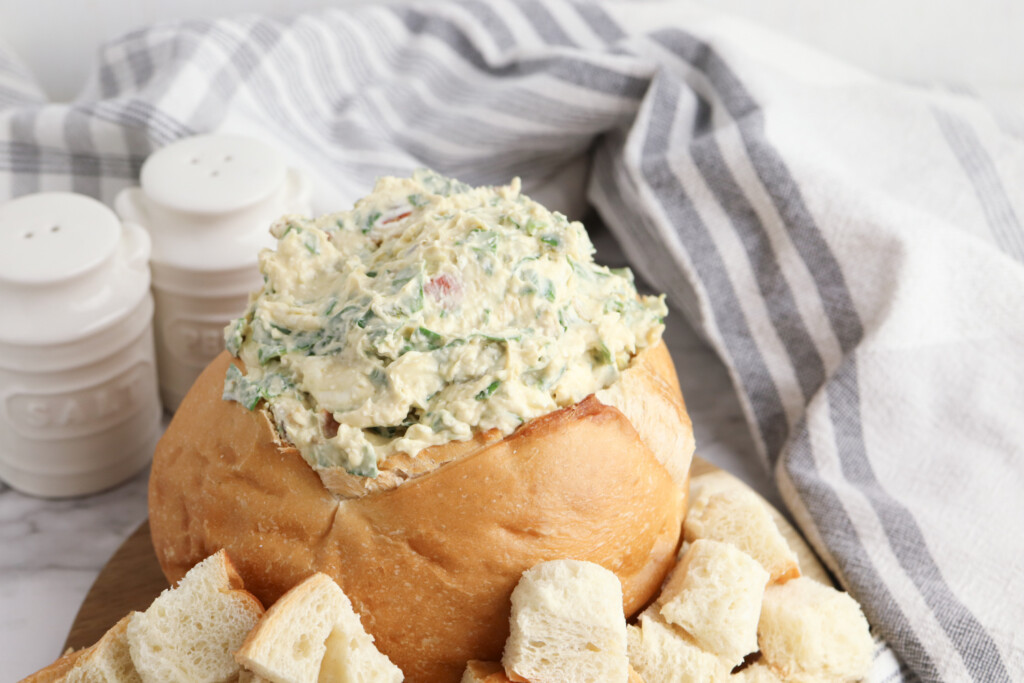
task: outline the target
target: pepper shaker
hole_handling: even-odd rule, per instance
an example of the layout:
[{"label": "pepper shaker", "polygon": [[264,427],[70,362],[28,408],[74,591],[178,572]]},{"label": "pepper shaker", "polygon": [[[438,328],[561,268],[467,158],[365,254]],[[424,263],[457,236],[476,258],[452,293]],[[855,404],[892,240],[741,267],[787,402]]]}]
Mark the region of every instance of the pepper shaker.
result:
[{"label": "pepper shaker", "polygon": [[154,324],[160,393],[165,408],[174,411],[203,368],[224,348],[223,329],[230,320],[241,315],[247,305],[249,294],[263,286],[258,266],[258,251],[275,243],[268,231],[272,222],[285,213],[309,214],[310,184],[304,173],[288,167],[281,155],[260,141],[236,135],[212,134],[186,138],[161,149],[148,158],[141,169],[140,187],[124,189],[116,198],[115,209],[124,221],[143,226],[153,239],[151,263],[156,310]]},{"label": "pepper shaker", "polygon": [[14,488],[34,496],[63,497],[92,493],[121,483],[148,463],[160,431],[161,409],[158,397],[152,326],[153,303],[148,265],[150,239],[140,228],[122,225],[112,211],[99,202],[83,195],[53,192],[28,195],[0,205],[0,307],[4,312],[4,324],[0,328],[0,477]]}]

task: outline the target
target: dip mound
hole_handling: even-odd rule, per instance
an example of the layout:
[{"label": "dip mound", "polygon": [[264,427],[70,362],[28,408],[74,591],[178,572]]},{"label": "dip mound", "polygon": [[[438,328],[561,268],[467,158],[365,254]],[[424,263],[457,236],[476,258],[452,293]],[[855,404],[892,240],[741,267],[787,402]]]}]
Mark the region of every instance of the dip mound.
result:
[{"label": "dip mound", "polygon": [[350,211],[311,220],[288,216],[272,226],[279,247],[260,256],[266,283],[246,312],[227,329],[228,349],[245,363],[245,376],[236,366],[227,375],[224,394],[251,409],[266,400],[280,432],[316,468],[343,468],[351,474],[376,477],[379,464],[395,452],[414,456],[428,446],[472,438],[475,433],[496,430],[504,437],[529,420],[570,405],[615,383],[636,353],[659,340],[666,308],[661,298],[638,296],[629,270],[611,270],[593,263],[594,250],[583,226],[520,195],[518,180],[508,186],[474,188],[422,170],[409,179],[385,178]]}]

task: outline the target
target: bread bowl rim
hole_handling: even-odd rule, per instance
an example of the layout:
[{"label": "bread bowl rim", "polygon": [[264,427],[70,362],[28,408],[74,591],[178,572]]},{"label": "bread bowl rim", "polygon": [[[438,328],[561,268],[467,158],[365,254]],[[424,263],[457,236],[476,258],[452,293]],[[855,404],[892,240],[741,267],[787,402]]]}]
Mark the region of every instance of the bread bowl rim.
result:
[{"label": "bread bowl rim", "polygon": [[[474,432],[468,439],[458,440],[454,439],[426,447],[413,456],[403,452],[392,453],[378,463],[378,474],[373,478],[350,473],[341,466],[317,467],[301,456],[297,447],[282,435],[265,400],[251,410],[265,420],[276,445],[281,450],[296,452],[319,477],[325,489],[337,500],[351,499],[394,489],[409,481],[430,473],[448,464],[473,455],[499,442],[514,438],[535,421],[571,408],[594,396],[604,405],[623,411],[622,407],[602,398],[626,381],[626,376],[654,355],[656,364],[667,362],[671,376],[657,375],[669,382],[679,400],[684,418],[680,427],[686,431],[690,446],[680,458],[677,468],[669,467],[664,454],[649,445],[644,434],[637,430],[641,438],[670,473],[681,488],[685,488],[687,475],[681,478],[675,468],[688,473],[693,454],[693,439],[692,428],[668,349],[662,337],[653,343],[636,351],[615,382],[592,393],[575,403],[560,407],[526,420],[510,433],[504,435],[496,428]],[[236,356],[231,356],[231,363],[236,364],[243,373],[247,371],[244,362]]]}]

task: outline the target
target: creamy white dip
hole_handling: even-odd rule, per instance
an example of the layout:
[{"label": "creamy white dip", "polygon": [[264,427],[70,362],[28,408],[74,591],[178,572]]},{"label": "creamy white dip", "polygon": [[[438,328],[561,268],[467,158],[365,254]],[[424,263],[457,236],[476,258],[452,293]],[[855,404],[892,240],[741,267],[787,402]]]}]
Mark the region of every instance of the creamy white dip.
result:
[{"label": "creamy white dip", "polygon": [[518,179],[507,186],[474,188],[426,170],[407,178],[384,178],[351,210],[314,219],[286,216],[271,227],[279,246],[259,255],[266,286],[252,298],[246,314],[226,328],[227,348],[245,363],[247,375],[231,366],[223,395],[252,409],[265,400],[280,431],[314,468],[341,467],[354,474],[375,477],[378,463],[397,451],[414,455],[427,446],[470,438],[475,431],[495,428],[508,435],[527,420],[572,404],[614,383],[636,353],[660,339],[666,309],[662,297],[639,297],[629,270],[611,270],[593,263],[593,247],[583,226],[521,195]]}]

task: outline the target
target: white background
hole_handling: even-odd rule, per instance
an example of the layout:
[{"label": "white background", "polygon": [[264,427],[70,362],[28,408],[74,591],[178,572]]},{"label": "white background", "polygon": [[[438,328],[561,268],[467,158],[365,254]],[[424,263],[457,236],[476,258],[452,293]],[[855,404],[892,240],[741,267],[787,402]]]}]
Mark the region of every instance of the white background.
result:
[{"label": "white background", "polygon": [[[940,83],[1014,95],[1014,90],[1024,87],[1024,1],[1007,0],[697,0],[702,4],[723,9],[753,20],[885,76],[920,83]],[[351,4],[354,0],[13,0],[0,0],[0,39],[13,49],[37,76],[47,93],[57,100],[70,100],[78,91],[90,69],[97,44],[151,22],[171,19],[222,16],[251,11],[279,14],[334,5]]]}]

